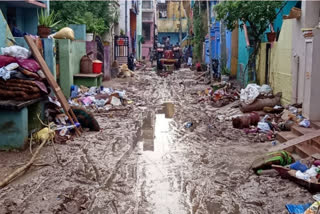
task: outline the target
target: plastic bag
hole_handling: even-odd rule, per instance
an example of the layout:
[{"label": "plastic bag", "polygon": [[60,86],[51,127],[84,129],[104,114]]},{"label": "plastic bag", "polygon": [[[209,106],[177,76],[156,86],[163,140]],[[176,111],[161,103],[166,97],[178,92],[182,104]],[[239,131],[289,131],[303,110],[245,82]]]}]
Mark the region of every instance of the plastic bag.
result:
[{"label": "plastic bag", "polygon": [[246,88],[245,89],[241,89],[240,100],[242,102],[243,102],[248,105],[253,103],[259,95],[260,93],[260,89],[261,87],[256,84],[248,84]]},{"label": "plastic bag", "polygon": [[74,32],[71,28],[67,27],[65,27],[63,28],[53,35],[52,34],[53,38],[58,39],[67,39],[74,40]]},{"label": "plastic bag", "polygon": [[257,127],[260,131],[265,132],[267,132],[271,130],[269,124],[265,122],[259,122]]},{"label": "plastic bag", "polygon": [[270,86],[265,84],[263,84],[260,88],[260,94],[268,94],[272,92],[272,90]]},{"label": "plastic bag", "polygon": [[15,45],[13,46],[2,48],[1,49],[2,54],[5,55],[14,57],[22,59],[27,59],[31,56],[31,52],[27,49],[23,47]]},{"label": "plastic bag", "polygon": [[303,120],[298,124],[303,127],[308,128],[310,127],[310,121],[306,119]]}]

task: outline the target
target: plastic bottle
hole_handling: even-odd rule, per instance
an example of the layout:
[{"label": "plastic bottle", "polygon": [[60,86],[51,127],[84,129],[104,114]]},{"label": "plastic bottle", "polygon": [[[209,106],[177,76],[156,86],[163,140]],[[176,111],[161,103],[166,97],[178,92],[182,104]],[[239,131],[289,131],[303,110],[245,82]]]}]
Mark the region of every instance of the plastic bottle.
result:
[{"label": "plastic bottle", "polygon": [[70,97],[71,99],[77,97],[78,95],[78,86],[76,85],[72,85],[71,88],[71,96]]},{"label": "plastic bottle", "polygon": [[76,127],[80,127],[80,123],[75,123],[74,125],[62,126],[57,127],[55,130],[59,131],[60,130],[59,134],[62,136],[64,136],[68,133],[67,132],[75,128]]}]

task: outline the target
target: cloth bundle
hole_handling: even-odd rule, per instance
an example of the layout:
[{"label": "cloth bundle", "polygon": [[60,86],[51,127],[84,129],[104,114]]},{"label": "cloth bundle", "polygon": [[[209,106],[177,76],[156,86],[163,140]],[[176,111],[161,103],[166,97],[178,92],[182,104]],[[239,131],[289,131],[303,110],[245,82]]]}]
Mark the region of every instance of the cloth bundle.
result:
[{"label": "cloth bundle", "polygon": [[28,80],[16,79],[12,79],[5,81],[0,79],[0,100],[9,100],[24,101],[39,98],[45,93],[46,93],[46,89],[45,85],[41,82]]}]

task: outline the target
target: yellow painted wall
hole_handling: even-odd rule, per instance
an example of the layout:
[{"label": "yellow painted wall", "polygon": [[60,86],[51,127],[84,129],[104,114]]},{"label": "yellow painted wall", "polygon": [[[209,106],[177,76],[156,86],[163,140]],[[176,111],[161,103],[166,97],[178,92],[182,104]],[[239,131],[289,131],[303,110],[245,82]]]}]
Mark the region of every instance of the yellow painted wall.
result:
[{"label": "yellow painted wall", "polygon": [[293,27],[292,20],[284,20],[279,37],[278,42],[274,42],[271,47],[270,62],[269,81],[274,93],[282,92],[282,98],[281,102],[284,104],[288,104],[291,103],[292,93],[292,73],[291,69],[292,65],[292,33]]},{"label": "yellow painted wall", "polygon": [[185,12],[184,8],[183,3],[179,1],[180,2],[168,2],[167,5],[167,17],[170,19],[174,18],[179,19],[180,17],[179,4],[181,4],[181,17],[183,18],[187,17],[185,16]]},{"label": "yellow painted wall", "polygon": [[256,63],[257,67],[256,66],[257,72],[257,80],[259,85],[265,84],[265,78],[266,60],[266,44],[268,43],[261,43],[261,44],[258,56],[257,57]]},{"label": "yellow painted wall", "polygon": [[[158,32],[179,32],[179,27],[180,21],[178,20],[160,19],[158,19]],[[187,19],[183,19],[181,20],[182,24],[182,32],[187,32]]]}]

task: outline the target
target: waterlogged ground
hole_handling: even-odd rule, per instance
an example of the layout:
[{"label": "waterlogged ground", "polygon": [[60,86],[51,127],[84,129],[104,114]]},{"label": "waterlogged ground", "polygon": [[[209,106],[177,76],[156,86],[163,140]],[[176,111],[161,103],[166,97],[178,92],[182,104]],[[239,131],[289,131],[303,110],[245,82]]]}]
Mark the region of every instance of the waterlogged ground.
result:
[{"label": "waterlogged ground", "polygon": [[[132,80],[115,80],[103,84],[119,89],[125,89],[133,104],[108,112],[94,114],[103,130],[99,132],[88,132],[64,145],[55,145],[59,159],[58,164],[52,145],[45,146],[34,166],[26,173],[4,188],[0,189],[0,213],[86,213],[145,214],[149,213],[164,214],[194,214],[199,213],[220,214],[287,213],[285,204],[313,202],[310,193],[291,182],[274,175],[255,176],[249,169],[253,160],[271,147],[271,143],[259,143],[255,137],[245,135],[242,131],[233,129],[229,118],[239,113],[238,109],[227,106],[219,109],[211,107],[209,103],[199,101],[198,91],[207,88],[204,84],[195,82],[196,74],[187,69],[182,69],[164,79],[158,76],[149,68],[138,72]],[[13,170],[28,160],[31,156],[28,150],[23,152],[0,152],[0,176],[1,180]],[[192,122],[192,127],[185,127],[186,122]]]}]

